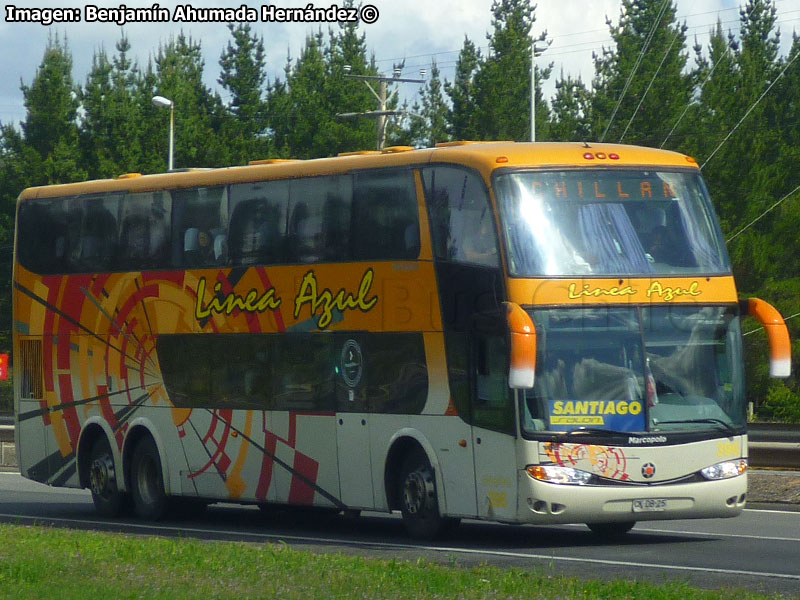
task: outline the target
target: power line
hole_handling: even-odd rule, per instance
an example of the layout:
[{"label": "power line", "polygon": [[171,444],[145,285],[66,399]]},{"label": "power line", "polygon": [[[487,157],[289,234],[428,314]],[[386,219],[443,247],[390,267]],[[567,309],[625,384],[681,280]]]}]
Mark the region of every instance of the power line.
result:
[{"label": "power line", "polygon": [[[747,336],[760,331],[764,331],[764,327],[760,327],[744,333],[743,332],[742,337]],[[799,312],[783,319],[784,322],[797,317],[800,316],[800,312]]]},{"label": "power line", "polygon": [[757,100],[753,103],[740,120],[734,127],[725,137],[700,167],[701,171],[709,161],[715,156],[718,151],[728,140],[749,115],[766,95],[800,55],[799,51],[784,67],[779,74],[770,84]]},{"label": "power line", "polygon": [[729,243],[761,219],[794,194],[800,189],[800,185],[799,185],[772,205],[755,219],[749,223],[725,241]]},{"label": "power line", "polygon": [[628,90],[635,74],[638,69],[647,50],[666,10],[668,4],[671,4],[671,0],[664,0],[654,23],[642,47],[635,63],[629,75],[604,131],[599,140],[602,143],[615,117],[624,97]]},{"label": "power line", "polygon": [[638,103],[619,140],[621,144],[635,117],[643,103],[670,52],[675,42],[681,34],[681,29],[679,28],[670,44],[664,54],[660,63]]}]

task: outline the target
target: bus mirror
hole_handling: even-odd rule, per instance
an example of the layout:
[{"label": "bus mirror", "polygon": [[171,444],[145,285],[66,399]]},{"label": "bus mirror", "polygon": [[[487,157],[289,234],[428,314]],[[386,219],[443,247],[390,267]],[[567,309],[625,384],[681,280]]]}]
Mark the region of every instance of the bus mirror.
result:
[{"label": "bus mirror", "polygon": [[530,315],[517,304],[512,302],[504,302],[509,333],[510,344],[509,351],[509,387],[516,389],[528,389],[533,388],[536,363],[536,331]]},{"label": "bus mirror", "polygon": [[740,302],[741,311],[743,315],[750,315],[762,324],[767,335],[770,349],[770,377],[789,377],[791,370],[791,345],[788,330],[781,315],[772,305],[758,298],[752,298]]}]

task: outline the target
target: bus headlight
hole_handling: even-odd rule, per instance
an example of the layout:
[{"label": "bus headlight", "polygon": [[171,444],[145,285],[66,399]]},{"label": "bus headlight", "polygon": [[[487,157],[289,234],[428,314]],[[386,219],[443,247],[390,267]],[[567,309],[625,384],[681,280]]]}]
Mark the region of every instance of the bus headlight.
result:
[{"label": "bus headlight", "polygon": [[565,467],[556,465],[533,465],[526,468],[526,472],[534,479],[551,483],[559,484],[580,485],[587,485],[593,476],[591,473],[569,467]]},{"label": "bus headlight", "polygon": [[735,477],[744,474],[747,470],[748,464],[746,459],[722,462],[705,468],[700,471],[703,476],[709,480],[720,480]]}]

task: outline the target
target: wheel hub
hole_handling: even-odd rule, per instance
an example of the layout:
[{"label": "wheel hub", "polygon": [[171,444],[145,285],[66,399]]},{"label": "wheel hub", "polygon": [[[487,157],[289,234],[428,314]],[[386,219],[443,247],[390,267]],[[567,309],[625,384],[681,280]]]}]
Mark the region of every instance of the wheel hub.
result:
[{"label": "wheel hub", "polygon": [[411,515],[417,515],[424,512],[429,498],[433,497],[434,493],[433,482],[418,470],[408,474],[403,487],[403,501],[407,512]]},{"label": "wheel hub", "polygon": [[103,497],[109,493],[112,486],[116,481],[114,466],[110,456],[105,455],[96,458],[92,463],[89,472],[90,488],[95,495]]}]

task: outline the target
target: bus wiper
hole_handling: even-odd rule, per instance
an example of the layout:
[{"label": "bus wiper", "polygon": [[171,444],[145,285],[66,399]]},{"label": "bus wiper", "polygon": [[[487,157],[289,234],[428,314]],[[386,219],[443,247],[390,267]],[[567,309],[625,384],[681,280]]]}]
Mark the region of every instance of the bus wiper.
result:
[{"label": "bus wiper", "polygon": [[579,428],[563,433],[568,436],[579,435],[590,435],[595,434],[609,436],[628,435],[627,432],[609,429],[599,428],[579,427]]},{"label": "bus wiper", "polygon": [[692,419],[680,420],[658,421],[655,425],[669,424],[700,423],[707,423],[719,425],[731,435],[735,435],[737,431],[731,424],[721,419],[711,417],[707,418]]}]

